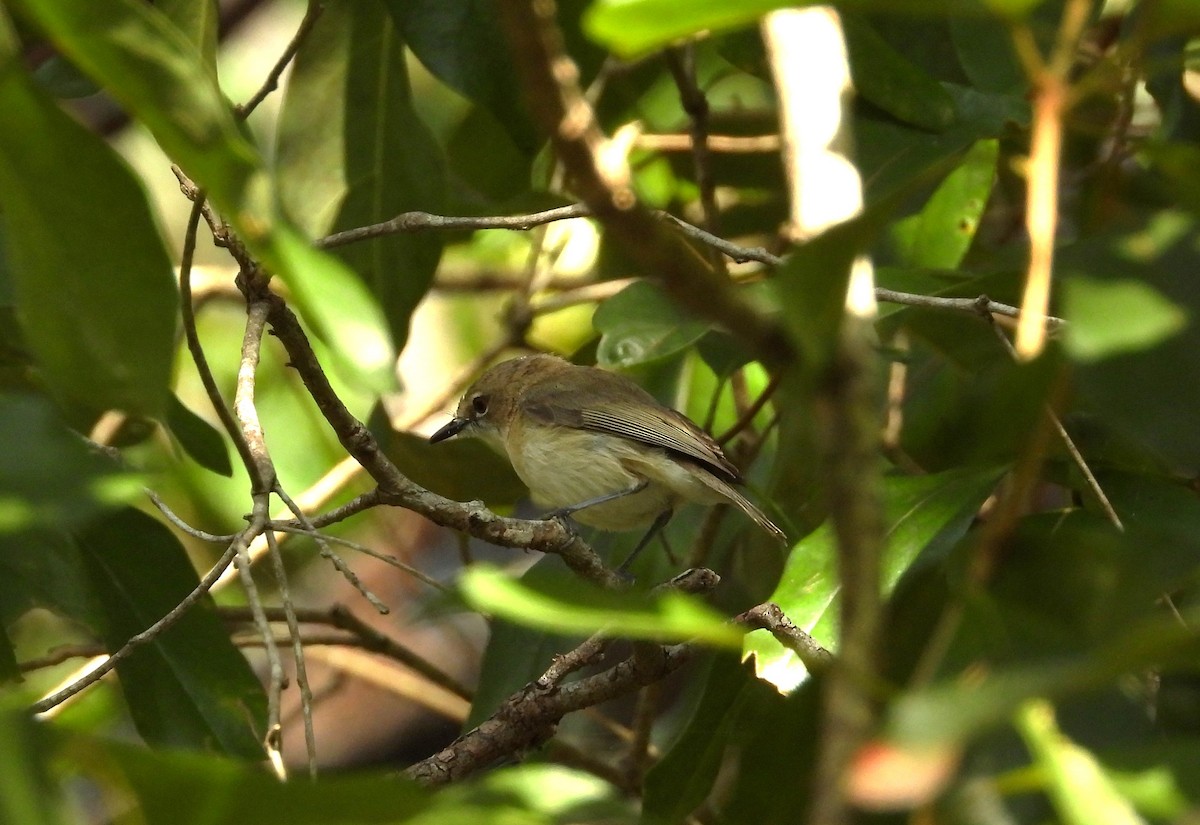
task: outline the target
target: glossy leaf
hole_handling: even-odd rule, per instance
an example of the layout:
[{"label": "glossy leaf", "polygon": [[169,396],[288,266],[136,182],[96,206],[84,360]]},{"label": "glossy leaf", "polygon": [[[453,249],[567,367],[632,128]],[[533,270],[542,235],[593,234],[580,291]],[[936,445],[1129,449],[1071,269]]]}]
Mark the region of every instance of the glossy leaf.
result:
[{"label": "glossy leaf", "polygon": [[[882,559],[882,586],[889,592],[918,554],[949,546],[963,536],[980,504],[991,492],[1001,473],[996,469],[954,471],[927,476],[885,478],[884,486],[888,543]],[[819,643],[831,650],[837,646],[837,600],[840,587],[836,569],[836,545],[832,527],[826,523],[798,543],[791,553],[777,589],[770,597],[799,628],[811,633]],[[759,675],[784,689],[789,689],[804,678],[806,671],[797,658],[766,633],[747,635],[743,651],[756,656]]]},{"label": "glossy leaf", "polygon": [[165,408],[178,305],[172,267],[138,180],[109,147],[57,108],[11,61],[0,74],[0,107],[6,111],[6,127],[0,131],[0,199],[7,240],[6,249],[18,315],[26,343],[32,349],[44,380],[60,400],[96,415],[111,408],[138,415],[159,415]]},{"label": "glossy leaf", "polygon": [[251,251],[274,273],[287,282],[298,309],[320,338],[330,344],[335,362],[345,375],[376,390],[391,386],[393,352],[379,307],[349,270],[334,259],[313,249],[278,215],[272,185],[257,151],[243,136],[198,47],[158,9],[136,0],[116,0],[100,5],[87,0],[22,0],[22,6],[66,56],[113,94],[150,131],[168,156],[202,187]]},{"label": "glossy leaf", "polygon": [[709,330],[710,325],[685,314],[655,286],[640,280],[602,303],[593,317],[593,325],[602,335],[597,351],[597,362],[604,366],[622,368],[665,359],[691,347]]},{"label": "glossy leaf", "polygon": [[1189,321],[1187,312],[1146,283],[1134,280],[1098,281],[1077,275],[1064,283],[1064,314],[1068,321],[1065,341],[1068,353],[1080,361],[1093,361],[1124,353],[1148,349],[1178,333]]},{"label": "glossy leaf", "polygon": [[[214,750],[246,758],[261,758],[260,738],[266,710],[263,688],[214,611],[210,599],[196,604],[171,628],[118,664],[117,670],[133,721],[142,737],[154,745]],[[160,619],[197,585],[198,577],[181,545],[165,526],[137,510],[123,509],[89,525],[76,536],[103,613],[103,640],[112,651]]]},{"label": "glossy leaf", "polygon": [[742,633],[701,602],[680,593],[668,591],[652,597],[585,590],[578,585],[570,588],[533,589],[498,569],[477,564],[465,572],[459,584],[460,590],[467,602],[477,609],[540,629],[562,634],[586,634],[602,632],[607,635],[661,641],[680,641],[692,639],[720,646],[735,646],[741,643]]},{"label": "glossy leaf", "polygon": [[[428,131],[413,109],[403,43],[392,20],[377,3],[337,2],[326,9],[298,53],[288,85],[279,128],[278,169],[282,199],[290,215],[313,236],[385,221],[406,210],[443,211],[443,158]],[[438,233],[404,233],[350,244],[335,251],[362,277],[385,311],[393,339],[400,345],[406,340],[411,313],[428,288],[440,257],[442,243]],[[342,325],[355,323],[351,306],[339,320]],[[337,300],[331,297],[331,313],[341,314]]]}]

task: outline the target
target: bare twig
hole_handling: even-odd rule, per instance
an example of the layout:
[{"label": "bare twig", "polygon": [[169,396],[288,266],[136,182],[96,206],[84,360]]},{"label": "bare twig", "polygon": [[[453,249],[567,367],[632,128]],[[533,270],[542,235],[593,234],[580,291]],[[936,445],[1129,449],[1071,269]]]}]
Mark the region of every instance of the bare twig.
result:
[{"label": "bare twig", "polygon": [[213,584],[255,534],[256,526],[252,524],[241,533],[192,591],[160,619],[145,630],[132,637],[119,649],[111,653],[103,663],[66,687],[34,703],[30,708],[33,713],[44,713],[97,682],[139,647],[152,641],[172,626],[198,601],[206,595]]},{"label": "bare twig", "polygon": [[[706,140],[709,150],[713,152],[726,153],[774,153],[780,150],[782,143],[778,135],[743,136],[739,135],[715,135],[709,134]],[[654,151],[673,152],[691,152],[694,144],[692,134],[649,134],[643,133],[636,138],[635,143],[636,148]]]},{"label": "bare twig", "polygon": [[[1057,413],[1048,402],[1044,407],[1047,416],[1066,449],[1072,460],[1083,476],[1088,487],[1093,493],[1109,521],[1119,531],[1124,531],[1123,523],[1086,461],[1066,429]],[[1013,344],[999,327],[993,324],[992,328],[1002,345],[1012,358],[1017,359],[1018,354]]]},{"label": "bare twig", "polygon": [[759,629],[768,631],[784,646],[794,652],[810,673],[819,673],[828,668],[833,661],[832,655],[807,633],[797,626],[787,617],[779,606],[773,603],[764,603],[748,610],[736,617],[733,621],[752,630]]},{"label": "bare twig", "polygon": [[[388,657],[411,669],[432,683],[459,697],[469,701],[473,697],[470,690],[446,672],[401,643],[371,626],[342,605],[336,605],[328,610],[296,609],[295,614],[300,623],[326,625],[351,635],[355,645],[367,651]],[[223,607],[220,614],[227,620],[241,622],[253,621],[253,617],[246,608]],[[281,609],[266,608],[266,615],[270,621],[278,622],[285,618]]]},{"label": "bare twig", "polygon": [[147,487],[144,491],[150,500],[169,522],[188,535],[205,542],[227,544],[233,540],[237,534],[219,535],[208,533],[192,526],[172,511],[168,505],[154,492]]},{"label": "bare twig", "polygon": [[[360,543],[338,536],[319,534],[316,530],[304,527],[297,523],[273,521],[270,526],[276,532],[307,536],[315,540],[318,536],[324,542],[341,545],[376,559],[406,573],[421,582],[443,593],[452,593],[453,589],[394,556],[380,552]],[[361,593],[370,591],[363,588],[355,588]]]},{"label": "bare twig", "polygon": [[470,217],[440,215],[419,211],[401,213],[388,221],[335,233],[315,242],[319,248],[332,248],[364,240],[393,234],[435,230],[449,231],[456,230],[506,229],[526,231],[553,221],[590,216],[590,210],[582,204],[573,204],[527,215]]},{"label": "bare twig", "polygon": [[792,356],[792,348],[778,323],[764,315],[725,278],[708,268],[678,236],[653,218],[652,214],[636,201],[625,164],[612,162],[607,141],[598,128],[591,108],[579,86],[577,68],[566,53],[552,0],[503,0],[497,4],[518,76],[533,118],[550,141],[572,187],[606,229],[606,235],[616,243],[647,273],[651,273],[680,304],[700,317],[718,321],[743,339],[759,358],[770,362],[789,361]]},{"label": "bare twig", "polygon": [[[720,234],[719,213],[715,196],[715,184],[712,173],[709,140],[709,106],[707,98],[697,82],[694,44],[690,42],[680,47],[670,47],[665,51],[666,62],[679,93],[681,105],[690,119],[690,131],[694,174],[699,192],[704,228],[714,234]],[[714,254],[710,261],[719,268],[724,268],[724,260]]]},{"label": "bare twig", "polygon": [[235,107],[235,115],[240,119],[245,120],[270,93],[277,89],[280,77],[287,66],[295,56],[304,40],[314,27],[324,8],[323,0],[309,0],[304,17],[284,51],[268,73],[262,85],[247,102]]},{"label": "bare twig", "polygon": [[492,716],[441,751],[413,765],[404,772],[407,777],[427,785],[443,785],[470,775],[500,759],[536,746],[550,737],[559,721],[566,714],[622,696],[661,679],[693,659],[699,649],[688,644],[656,648],[653,655],[629,658],[597,674],[545,690],[538,688],[538,681],[508,698]]}]

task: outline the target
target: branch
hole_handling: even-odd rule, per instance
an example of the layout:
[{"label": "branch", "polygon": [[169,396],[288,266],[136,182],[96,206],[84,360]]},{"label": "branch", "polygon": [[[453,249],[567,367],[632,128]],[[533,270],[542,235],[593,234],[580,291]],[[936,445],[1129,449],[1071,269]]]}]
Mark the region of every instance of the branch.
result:
[{"label": "branch", "polygon": [[771,633],[782,645],[795,653],[810,674],[817,674],[827,669],[834,661],[831,653],[820,645],[813,637],[794,624],[776,603],[764,603],[744,612],[733,620],[751,630],[765,630]]},{"label": "branch", "polygon": [[218,561],[200,581],[195,588],[164,616],[145,630],[132,637],[119,649],[108,656],[100,665],[66,687],[35,702],[29,709],[35,713],[43,713],[53,708],[90,686],[96,683],[138,648],[152,641],[175,624],[191,607],[205,595],[236,556],[252,539],[258,527],[252,523],[230,545]]},{"label": "branch", "polygon": [[605,228],[607,236],[635,261],[646,275],[657,279],[679,304],[700,317],[716,321],[741,338],[761,361],[776,364],[792,360],[792,347],[778,324],[758,311],[727,279],[709,269],[681,239],[638,203],[630,185],[624,159],[606,156],[608,146],[579,87],[577,69],[564,50],[562,37],[555,20],[555,4],[550,0],[502,0],[497,5],[529,111],[544,134],[548,135],[570,185]]},{"label": "branch", "polygon": [[459,503],[428,491],[408,478],[389,460],[365,425],[349,412],[329,383],[298,320],[282,299],[268,291],[260,297],[270,305],[269,321],[288,354],[290,362],[343,446],[378,484],[375,496],[379,502],[412,510],[440,525],[461,531],[494,544],[559,555],[572,571],[603,587],[618,588],[625,586],[621,576],[606,566],[597,554],[562,522],[557,520],[533,521],[505,518],[492,513],[480,502]]},{"label": "branch", "polygon": [[653,646],[653,654],[632,656],[601,672],[564,685],[543,689],[539,679],[507,699],[492,716],[441,751],[413,765],[403,772],[406,777],[431,786],[439,786],[464,778],[500,760],[542,744],[552,735],[558,723],[566,714],[629,694],[664,677],[695,658],[701,648],[685,644],[666,647]]},{"label": "branch", "polygon": [[590,210],[582,204],[573,204],[526,215],[506,216],[485,216],[479,217],[439,215],[421,211],[412,211],[399,214],[388,221],[338,232],[313,242],[316,247],[326,249],[387,235],[435,230],[449,231],[464,230],[503,229],[526,231],[545,224],[561,220],[591,216]]}]

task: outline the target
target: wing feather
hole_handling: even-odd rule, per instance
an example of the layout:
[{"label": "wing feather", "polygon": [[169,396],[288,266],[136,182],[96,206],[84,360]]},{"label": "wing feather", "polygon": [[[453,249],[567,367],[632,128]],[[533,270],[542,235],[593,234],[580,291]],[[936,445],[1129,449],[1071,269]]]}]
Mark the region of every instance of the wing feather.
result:
[{"label": "wing feather", "polygon": [[[688,457],[704,465],[719,477],[729,481],[738,481],[740,477],[736,467],[728,461],[716,441],[684,415],[663,405],[639,386],[620,375],[593,370],[600,400],[582,406],[578,393],[562,390],[538,394],[537,399],[526,399],[522,406],[527,414],[545,423],[611,434],[672,451]],[[630,401],[612,401],[609,393],[603,392],[606,383]]]}]

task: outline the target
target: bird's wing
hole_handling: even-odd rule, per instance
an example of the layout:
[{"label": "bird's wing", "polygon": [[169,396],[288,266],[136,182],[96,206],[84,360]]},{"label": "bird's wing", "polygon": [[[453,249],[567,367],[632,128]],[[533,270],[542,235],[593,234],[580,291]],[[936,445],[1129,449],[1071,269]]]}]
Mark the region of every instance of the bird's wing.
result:
[{"label": "bird's wing", "polygon": [[575,394],[564,391],[526,401],[523,406],[529,415],[543,423],[607,433],[670,450],[698,461],[719,477],[731,482],[738,481],[740,477],[736,467],[727,460],[717,443],[704,431],[683,415],[661,404],[639,387],[637,392],[645,403],[637,406],[606,401],[590,404],[585,408],[576,400]]}]

